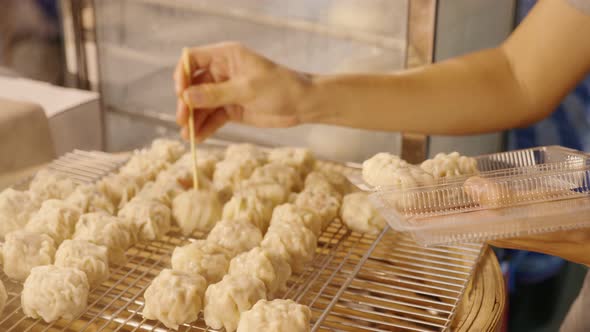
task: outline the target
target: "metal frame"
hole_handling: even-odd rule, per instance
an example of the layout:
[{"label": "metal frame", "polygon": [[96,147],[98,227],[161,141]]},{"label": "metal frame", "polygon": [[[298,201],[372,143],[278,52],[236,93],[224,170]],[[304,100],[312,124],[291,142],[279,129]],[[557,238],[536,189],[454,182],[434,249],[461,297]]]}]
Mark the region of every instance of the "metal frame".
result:
[{"label": "metal frame", "polygon": [[[410,0],[409,3],[407,40],[408,40],[406,51],[406,69],[417,68],[432,63],[434,56],[435,34],[436,28],[437,0]],[[428,136],[420,134],[410,133],[401,133],[402,142],[401,147],[401,157],[411,163],[417,164],[426,159],[428,151]]]},{"label": "metal frame", "polygon": [[[65,57],[65,66],[64,81],[66,86],[81,89],[101,92],[100,84],[99,69],[100,62],[98,58],[96,43],[97,42],[95,26],[95,5],[93,0],[59,0],[59,6],[61,21],[61,27],[63,35],[63,45]],[[105,150],[106,144],[106,117],[102,98],[99,100],[100,106],[101,147]]]}]

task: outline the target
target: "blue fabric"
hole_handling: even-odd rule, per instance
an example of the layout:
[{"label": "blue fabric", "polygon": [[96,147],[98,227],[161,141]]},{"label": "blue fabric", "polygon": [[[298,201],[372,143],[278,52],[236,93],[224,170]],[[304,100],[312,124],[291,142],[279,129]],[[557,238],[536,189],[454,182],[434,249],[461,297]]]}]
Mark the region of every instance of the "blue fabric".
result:
[{"label": "blue fabric", "polygon": [[37,3],[42,12],[49,18],[55,21],[59,20],[58,19],[58,13],[57,0],[37,0]]}]

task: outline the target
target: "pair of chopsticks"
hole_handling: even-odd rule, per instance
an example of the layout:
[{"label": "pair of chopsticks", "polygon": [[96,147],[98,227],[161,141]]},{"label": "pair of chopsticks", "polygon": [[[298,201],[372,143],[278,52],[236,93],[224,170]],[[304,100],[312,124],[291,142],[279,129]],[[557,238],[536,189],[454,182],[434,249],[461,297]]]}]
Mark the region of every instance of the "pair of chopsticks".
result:
[{"label": "pair of chopsticks", "polygon": [[[189,124],[190,146],[192,159],[193,177],[193,187],[195,191],[199,189],[197,158],[195,137],[194,118],[194,111],[189,99],[184,98],[184,102],[189,110]],[[182,55],[183,64],[185,76],[190,86],[190,82],[192,82],[192,78],[198,76],[202,74],[207,70],[201,69],[192,74],[191,67],[190,54],[188,49],[184,47]]]}]

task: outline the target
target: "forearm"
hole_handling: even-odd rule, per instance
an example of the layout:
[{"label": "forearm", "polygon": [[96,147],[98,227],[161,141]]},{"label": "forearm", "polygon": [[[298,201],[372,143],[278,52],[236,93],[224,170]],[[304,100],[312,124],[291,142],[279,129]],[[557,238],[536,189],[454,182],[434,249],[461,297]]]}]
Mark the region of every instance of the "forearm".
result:
[{"label": "forearm", "polygon": [[386,130],[433,134],[452,134],[459,135],[495,131],[527,124],[533,120],[530,115],[529,104],[519,85],[512,74],[510,66],[501,49],[490,49],[419,69],[387,75],[348,75],[318,76],[314,78],[302,111],[307,117],[304,121],[380,130]]},{"label": "forearm", "polygon": [[590,230],[586,229],[580,229],[582,230],[563,231],[545,234],[534,235],[530,236],[512,239],[504,239],[491,241],[490,244],[505,248],[532,251],[558,256],[570,261],[588,266],[590,266]]}]

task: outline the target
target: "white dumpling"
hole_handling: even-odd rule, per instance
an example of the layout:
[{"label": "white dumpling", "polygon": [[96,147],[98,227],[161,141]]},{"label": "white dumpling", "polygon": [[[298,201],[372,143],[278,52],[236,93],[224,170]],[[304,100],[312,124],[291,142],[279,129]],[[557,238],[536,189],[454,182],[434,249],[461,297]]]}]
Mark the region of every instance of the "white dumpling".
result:
[{"label": "white dumpling", "polygon": [[8,297],[8,295],[5,287],[2,281],[0,279],[0,317],[2,317],[2,314],[4,310]]},{"label": "white dumpling", "polygon": [[139,180],[140,185],[146,182],[154,180],[159,173],[170,166],[167,160],[156,158],[149,153],[149,151],[142,150],[135,153],[124,166],[120,167],[119,173],[122,175],[129,175],[134,177]]},{"label": "white dumpling", "polygon": [[277,299],[272,301],[263,300],[259,301],[248,311],[242,313],[238,326],[237,332],[307,332],[311,331],[310,321],[311,317],[311,312],[309,307],[297,303],[291,300]]},{"label": "white dumpling", "polygon": [[292,167],[278,163],[270,163],[255,169],[250,178],[253,181],[259,181],[270,180],[279,184],[291,191],[300,191],[303,185],[300,174]]},{"label": "white dumpling", "polygon": [[[156,183],[165,185],[170,186],[172,183],[175,186],[181,186],[183,190],[185,190],[193,187],[193,171],[192,166],[173,166],[159,174],[156,179]],[[204,174],[199,170],[198,175],[199,189],[212,189],[213,185],[210,179]]]},{"label": "white dumpling", "polygon": [[231,258],[238,254],[249,250],[259,245],[262,240],[262,234],[260,229],[247,220],[241,219],[235,220],[223,220],[215,225],[207,237],[207,241],[214,243],[224,248],[229,251]]},{"label": "white dumpling", "polygon": [[317,247],[317,238],[311,231],[302,225],[294,223],[273,223],[269,228],[261,244],[262,247],[288,260],[294,272],[298,272],[302,271],[306,264],[312,261]]},{"label": "white dumpling", "polygon": [[222,205],[216,192],[212,191],[191,189],[178,195],[172,202],[172,214],[176,223],[180,228],[183,235],[187,236],[196,231],[203,232],[209,232],[221,218],[222,212]]},{"label": "white dumpling", "polygon": [[109,268],[108,251],[106,247],[94,244],[90,242],[82,240],[65,240],[59,247],[56,252],[54,265],[62,267],[68,267],[75,268],[82,271],[86,274],[90,288],[93,288],[101,284],[109,278]]},{"label": "white dumpling", "polygon": [[[219,159],[215,154],[209,153],[203,150],[197,150],[197,166],[199,173],[208,178],[208,179],[212,179],[215,168],[215,166],[219,160]],[[171,168],[178,169],[192,169],[192,154],[189,152],[182,156]]]},{"label": "white dumpling", "polygon": [[314,171],[309,173],[304,182],[304,186],[306,190],[322,191],[331,192],[336,192],[336,190],[324,174],[318,171]]},{"label": "white dumpling", "polygon": [[175,197],[185,191],[183,187],[179,183],[175,182],[170,182],[158,181],[156,182],[147,182],[139,192],[135,196],[132,200],[153,200],[161,203],[167,206],[167,207],[171,207],[172,201]]},{"label": "white dumpling", "polygon": [[160,240],[171,230],[171,211],[167,206],[159,202],[151,200],[135,200],[127,204],[118,212],[118,216],[124,220],[128,225],[136,230],[138,235],[139,240]]},{"label": "white dumpling", "polygon": [[349,194],[344,197],[340,213],[340,216],[345,225],[352,230],[361,233],[377,234],[385,227],[386,223],[385,219],[380,215],[372,205],[369,200],[367,193],[363,192],[358,192]]},{"label": "white dumpling", "polygon": [[9,278],[21,281],[27,278],[30,273],[31,269],[37,266],[52,264],[53,262],[56,250],[55,244],[52,238],[45,234],[31,232],[24,230],[17,230],[6,235],[4,243],[2,247],[3,265],[4,272]]},{"label": "white dumpling", "polygon": [[326,167],[319,170],[319,171],[332,186],[335,190],[344,195],[349,193],[355,190],[354,186],[352,184],[344,174],[340,171],[336,169],[330,169]]},{"label": "white dumpling", "polygon": [[205,240],[198,240],[181,247],[176,247],[172,254],[171,261],[172,269],[194,274],[198,274],[202,276],[206,279],[208,284],[218,283],[228,271],[230,259],[229,253],[222,247]]},{"label": "white dumpling", "polygon": [[381,187],[391,186],[402,189],[415,187],[434,184],[434,177],[419,167],[409,164],[397,156],[387,153],[379,153],[374,156],[363,163],[362,175],[365,182],[373,186],[383,186]]},{"label": "white dumpling", "polygon": [[80,215],[80,211],[75,207],[63,201],[54,199],[45,201],[37,212],[30,220],[26,226],[27,230],[46,234],[50,236],[58,246],[64,240],[72,237],[75,227]]},{"label": "white dumpling", "polygon": [[11,188],[8,188],[0,193],[0,240],[4,239],[5,235],[11,232],[24,227],[39,207],[36,200],[31,195],[29,192],[18,191]]},{"label": "white dumpling", "polygon": [[66,198],[66,202],[77,207],[82,213],[103,211],[110,214],[115,214],[116,208],[111,200],[93,184],[79,185],[74,192]]},{"label": "white dumpling", "polygon": [[462,156],[457,152],[453,152],[449,154],[441,153],[437,154],[434,158],[425,161],[419,166],[425,171],[437,178],[452,177],[466,175],[474,175],[478,173],[477,164],[477,160],[473,158]]},{"label": "white dumpling", "polygon": [[221,281],[208,287],[205,296],[204,316],[206,324],[212,328],[217,329],[225,328],[226,332],[232,332],[236,330],[240,317],[241,313],[247,311],[258,301],[266,298],[266,291],[264,283],[256,277],[245,275],[236,276],[234,275],[226,275]]},{"label": "white dumpling", "polygon": [[249,195],[235,194],[223,207],[222,219],[227,220],[246,219],[252,223],[264,233],[268,227],[272,213],[273,208],[271,202],[261,199],[254,195]]},{"label": "white dumpling", "polygon": [[281,148],[276,148],[271,150],[269,154],[268,158],[270,162],[280,163],[294,168],[300,172],[304,176],[313,170],[315,162],[315,158],[311,150],[305,148],[283,147]]},{"label": "white dumpling", "polygon": [[98,189],[108,197],[115,206],[120,207],[122,206],[132,199],[136,193],[140,190],[140,180],[135,176],[123,174],[113,174],[108,176],[107,176],[100,180],[97,185]]},{"label": "white dumpling", "polygon": [[165,160],[169,162],[173,162],[179,159],[187,151],[186,146],[182,142],[178,140],[160,138],[153,141],[149,150],[149,154],[156,159]]},{"label": "white dumpling", "polygon": [[205,278],[197,274],[193,274],[164,268],[152,282],[146,290],[144,294],[145,304],[142,314],[144,318],[161,321],[166,327],[177,330],[179,325],[193,322],[197,319],[202,308],[203,298],[207,285]]},{"label": "white dumpling", "polygon": [[225,159],[228,160],[255,160],[258,164],[262,164],[267,161],[267,157],[265,153],[260,149],[252,144],[246,143],[242,143],[240,144],[232,144],[228,146],[225,152]]},{"label": "white dumpling", "polygon": [[272,253],[266,249],[259,247],[255,247],[249,251],[239,254],[230,261],[229,274],[236,276],[245,275],[253,276],[264,282],[269,298],[274,297],[279,292],[284,290],[292,272],[289,263],[281,257]]},{"label": "white dumpling", "polygon": [[324,230],[337,216],[341,203],[341,198],[340,194],[334,191],[316,190],[308,190],[306,189],[296,196],[294,204],[300,207],[309,209],[315,212],[320,216]]},{"label": "white dumpling", "polygon": [[319,237],[321,233],[323,224],[319,215],[307,208],[301,207],[291,203],[287,203],[276,207],[273,211],[271,220],[271,224],[276,223],[294,223],[302,225],[310,230],[317,237]]},{"label": "white dumpling", "polygon": [[271,180],[255,180],[249,179],[241,182],[238,189],[236,190],[235,194],[244,196],[253,195],[263,200],[271,202],[272,206],[276,206],[287,201],[290,191],[281,185]]},{"label": "white dumpling", "polygon": [[232,192],[234,188],[238,186],[241,181],[248,179],[257,167],[261,165],[256,159],[246,159],[242,160],[226,159],[216,164],[215,171],[213,177],[213,184],[216,190],[222,192]]},{"label": "white dumpling", "polygon": [[71,320],[82,314],[86,309],[89,290],[89,284],[85,273],[75,268],[61,267],[50,265],[36,267],[32,269],[31,273],[24,283],[21,299],[22,310],[27,317],[35,318],[41,318],[48,323],[57,320],[61,318]]},{"label": "white dumpling", "polygon": [[395,175],[398,169],[410,166],[406,161],[395,155],[389,153],[381,152],[364,161],[362,165],[362,174],[364,181],[373,186],[386,186],[396,182]]},{"label": "white dumpling", "polygon": [[117,264],[123,264],[126,262],[125,255],[125,251],[133,245],[136,241],[136,235],[128,225],[121,218],[113,216],[100,212],[83,214],[76,225],[73,239],[88,241],[108,248],[109,256],[109,262]]},{"label": "white dumpling", "polygon": [[69,177],[62,173],[46,170],[42,170],[37,173],[29,185],[29,189],[41,201],[52,199],[66,199],[76,188],[77,184]]}]

